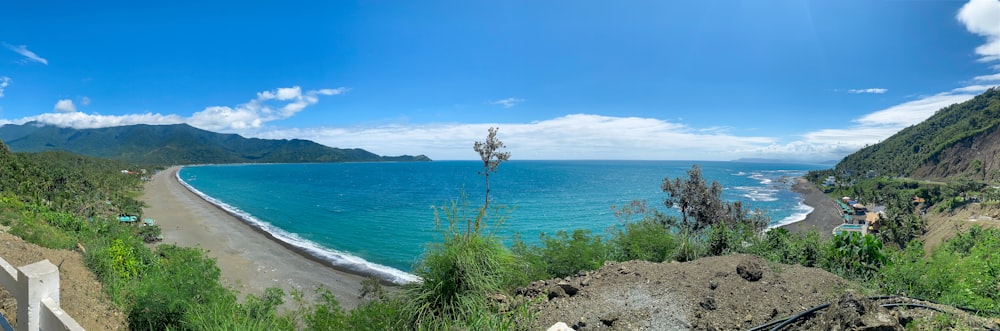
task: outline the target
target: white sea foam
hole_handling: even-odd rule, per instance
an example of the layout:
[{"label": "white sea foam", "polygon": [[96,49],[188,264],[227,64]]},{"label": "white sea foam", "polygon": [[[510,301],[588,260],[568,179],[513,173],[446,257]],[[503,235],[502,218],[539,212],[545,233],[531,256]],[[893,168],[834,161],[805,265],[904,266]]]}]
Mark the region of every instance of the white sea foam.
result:
[{"label": "white sea foam", "polygon": [[178,181],[190,191],[210,203],[222,209],[251,226],[267,233],[277,240],[294,247],[311,256],[327,262],[336,267],[371,276],[396,284],[403,284],[415,282],[421,280],[418,276],[390,267],[370,262],[356,256],[322,247],[315,243],[279,228],[269,223],[262,221],[247,213],[203,193],[191,186],[180,178],[180,170],[176,175]]},{"label": "white sea foam", "polygon": [[790,224],[804,220],[814,209],[813,207],[809,206],[804,203],[804,199],[798,199],[798,203],[795,208],[795,212],[787,217],[783,219],[776,224],[769,226],[767,230],[785,225]]},{"label": "white sea foam", "polygon": [[764,173],[760,172],[754,172],[748,177],[750,178],[758,181],[763,185],[768,185],[772,183],[772,179],[766,177]]},{"label": "white sea foam", "polygon": [[741,196],[748,199],[752,201],[761,202],[770,202],[779,200],[776,196],[779,190],[765,187],[751,186],[737,186],[732,189],[742,192]]}]

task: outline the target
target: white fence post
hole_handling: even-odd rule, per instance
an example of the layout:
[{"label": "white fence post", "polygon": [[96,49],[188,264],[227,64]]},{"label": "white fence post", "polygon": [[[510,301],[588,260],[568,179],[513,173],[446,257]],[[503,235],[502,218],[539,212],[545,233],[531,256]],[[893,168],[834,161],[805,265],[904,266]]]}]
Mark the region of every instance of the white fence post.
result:
[{"label": "white fence post", "polygon": [[17,281],[19,289],[15,295],[17,302],[17,331],[30,331],[39,330],[42,306],[41,299],[46,298],[51,298],[57,306],[59,302],[59,272],[57,267],[47,260],[44,260],[19,268]]}]

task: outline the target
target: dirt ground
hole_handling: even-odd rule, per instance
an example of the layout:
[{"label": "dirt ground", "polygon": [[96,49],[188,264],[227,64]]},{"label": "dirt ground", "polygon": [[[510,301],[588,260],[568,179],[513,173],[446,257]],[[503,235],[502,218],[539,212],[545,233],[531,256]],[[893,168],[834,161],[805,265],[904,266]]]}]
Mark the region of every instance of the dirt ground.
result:
[{"label": "dirt ground", "polygon": [[[607,264],[598,270],[579,274],[573,277],[535,282],[520,292],[528,298],[539,300],[536,330],[543,330],[561,321],[574,330],[747,330],[780,318],[786,318],[818,305],[830,303],[829,313],[798,322],[786,330],[902,330],[900,323],[930,315],[904,315],[898,311],[891,312],[874,308],[865,298],[872,294],[822,269],[777,264],[748,254],[705,258],[685,263],[668,262],[656,263],[637,261]],[[991,321],[969,317],[973,326],[978,327]]]},{"label": "dirt ground", "polygon": [[946,213],[936,213],[932,212],[925,215],[927,232],[923,236],[925,252],[929,253],[948,239],[952,238],[960,231],[965,232],[974,225],[978,225],[984,228],[1000,228],[1000,207],[992,207],[984,206],[979,203],[972,203]]},{"label": "dirt ground", "polygon": [[[0,256],[14,267],[20,267],[46,259],[60,268],[60,306],[83,327],[88,330],[127,330],[126,316],[115,308],[103,290],[102,285],[84,263],[81,252],[49,249],[28,243],[6,232],[0,231]],[[0,286],[0,311],[11,323],[16,323],[16,302],[11,293]]]}]

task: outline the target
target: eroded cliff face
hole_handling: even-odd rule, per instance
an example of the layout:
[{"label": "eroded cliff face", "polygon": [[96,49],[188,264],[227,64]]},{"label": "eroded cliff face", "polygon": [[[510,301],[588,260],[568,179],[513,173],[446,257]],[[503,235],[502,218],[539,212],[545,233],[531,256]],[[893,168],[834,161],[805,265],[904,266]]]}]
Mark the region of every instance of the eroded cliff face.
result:
[{"label": "eroded cliff face", "polygon": [[963,139],[944,149],[937,155],[931,158],[912,173],[911,177],[918,178],[934,179],[952,177],[965,177],[980,180],[1000,180],[1000,126],[996,126],[979,134]]}]

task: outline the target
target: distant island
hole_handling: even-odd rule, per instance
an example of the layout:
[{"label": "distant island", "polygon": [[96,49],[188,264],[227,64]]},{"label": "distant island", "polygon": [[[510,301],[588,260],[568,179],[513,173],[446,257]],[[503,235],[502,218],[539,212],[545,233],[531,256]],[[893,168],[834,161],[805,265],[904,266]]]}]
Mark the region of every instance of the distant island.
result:
[{"label": "distant island", "polygon": [[19,125],[11,124],[0,126],[0,139],[14,152],[64,151],[89,156],[151,165],[252,163],[324,163],[328,162],[431,161],[426,155],[381,156],[359,148],[342,149],[322,145],[312,141],[296,139],[285,140],[246,138],[236,134],[225,134],[199,129],[186,124],[162,125],[134,125],[89,129],[78,129],[62,127],[34,122]]}]

